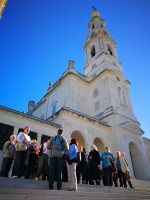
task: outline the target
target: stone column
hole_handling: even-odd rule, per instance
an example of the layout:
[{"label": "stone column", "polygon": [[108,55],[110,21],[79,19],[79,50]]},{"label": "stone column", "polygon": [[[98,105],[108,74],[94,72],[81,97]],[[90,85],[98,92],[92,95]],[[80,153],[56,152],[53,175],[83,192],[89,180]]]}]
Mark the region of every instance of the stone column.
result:
[{"label": "stone column", "polygon": [[41,143],[41,138],[42,134],[41,133],[37,133],[37,145],[38,147]]},{"label": "stone column", "polygon": [[13,134],[17,136],[18,134],[19,127],[15,126],[14,125],[14,130]]}]

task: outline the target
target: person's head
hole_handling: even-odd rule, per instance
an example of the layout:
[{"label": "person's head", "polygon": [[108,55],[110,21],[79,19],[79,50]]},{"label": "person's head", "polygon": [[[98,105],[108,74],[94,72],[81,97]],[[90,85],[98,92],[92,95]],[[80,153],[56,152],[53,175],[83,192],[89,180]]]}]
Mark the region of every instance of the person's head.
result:
[{"label": "person's head", "polygon": [[72,138],[70,142],[70,145],[75,144],[77,147],[78,145],[78,143],[76,139],[74,138]]},{"label": "person's head", "polygon": [[81,152],[83,151],[83,147],[82,146],[78,146],[78,151]]},{"label": "person's head", "polygon": [[125,158],[123,157],[125,157],[125,153],[123,152],[121,152],[121,157]]},{"label": "person's head", "polygon": [[97,146],[93,144],[91,147],[91,150],[94,151],[94,150],[98,151],[97,147],[95,147]]},{"label": "person's head", "polygon": [[10,142],[14,142],[16,139],[16,135],[11,135],[10,138]]},{"label": "person's head", "polygon": [[86,150],[84,146],[83,151],[85,154],[86,152]]},{"label": "person's head", "polygon": [[30,130],[30,129],[27,125],[24,129],[24,133],[27,134],[29,134]]},{"label": "person's head", "polygon": [[31,144],[32,146],[36,146],[37,142],[34,138],[32,141],[31,139]]},{"label": "person's head", "polygon": [[107,153],[111,152],[110,151],[109,147],[105,147],[105,152]]},{"label": "person's head", "polygon": [[68,143],[70,146],[71,139],[73,138],[69,138]]},{"label": "person's head", "polygon": [[47,143],[49,139],[47,138],[46,137],[43,141],[43,143]]},{"label": "person's head", "polygon": [[62,135],[63,134],[63,130],[62,129],[58,129],[57,133],[58,135]]},{"label": "person's head", "polygon": [[119,158],[121,154],[120,151],[116,151],[116,157]]}]

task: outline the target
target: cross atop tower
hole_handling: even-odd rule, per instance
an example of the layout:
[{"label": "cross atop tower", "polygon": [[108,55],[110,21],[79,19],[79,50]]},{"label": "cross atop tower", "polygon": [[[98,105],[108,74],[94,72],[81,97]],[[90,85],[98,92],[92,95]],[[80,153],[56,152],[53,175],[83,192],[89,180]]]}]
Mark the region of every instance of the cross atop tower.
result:
[{"label": "cross atop tower", "polygon": [[93,5],[92,8],[95,10],[93,11],[97,11],[97,10]]}]

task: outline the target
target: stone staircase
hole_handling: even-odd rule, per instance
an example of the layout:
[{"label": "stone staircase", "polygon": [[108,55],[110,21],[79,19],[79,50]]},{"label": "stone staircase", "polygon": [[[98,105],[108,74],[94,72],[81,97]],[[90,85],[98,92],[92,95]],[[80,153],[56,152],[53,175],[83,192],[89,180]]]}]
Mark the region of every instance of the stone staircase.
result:
[{"label": "stone staircase", "polygon": [[56,183],[54,186],[54,190],[49,190],[47,181],[30,180],[22,179],[16,179],[6,178],[0,177],[0,200],[55,200],[59,200],[61,199],[59,198],[64,198],[60,200],[116,200],[140,200],[138,199],[146,200],[150,199],[150,181],[134,180],[133,178],[132,182],[134,187],[134,189],[126,188],[120,188],[99,186],[78,184],[78,191],[67,191],[67,187],[69,187],[69,183],[63,183],[63,187],[61,191],[56,189]]}]

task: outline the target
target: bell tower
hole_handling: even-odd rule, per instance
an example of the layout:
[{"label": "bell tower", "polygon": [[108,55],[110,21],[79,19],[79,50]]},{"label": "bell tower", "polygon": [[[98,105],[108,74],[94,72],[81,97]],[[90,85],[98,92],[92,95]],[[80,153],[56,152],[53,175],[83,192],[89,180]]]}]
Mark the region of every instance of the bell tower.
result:
[{"label": "bell tower", "polygon": [[86,43],[84,47],[84,49],[86,53],[86,64],[84,70],[85,70],[85,74],[87,77],[91,77],[91,78],[100,73],[105,69],[117,70],[122,71],[122,67],[120,62],[119,62],[117,53],[116,48],[116,44],[114,40],[111,37],[109,33],[105,27],[105,22],[101,17],[98,11],[95,10],[92,14],[92,18],[88,25],[89,27],[89,34],[88,34]]},{"label": "bell tower", "polygon": [[[134,114],[133,108],[131,102],[129,89],[130,83],[126,78],[124,74],[122,69],[122,65],[119,60],[116,49],[116,43],[109,33],[105,26],[105,22],[100,15],[100,14],[95,8],[92,14],[91,20],[88,25],[89,27],[89,31],[84,49],[86,54],[86,64],[84,70],[85,70],[85,74],[88,80],[92,86],[94,97],[92,97],[92,102],[94,102],[94,107],[92,111],[92,116],[97,117],[95,118],[101,119],[108,115],[112,115],[113,113],[117,113],[121,116],[124,116],[125,118],[129,118],[135,121],[137,120]],[[97,95],[95,97],[95,91],[97,91]]]}]

